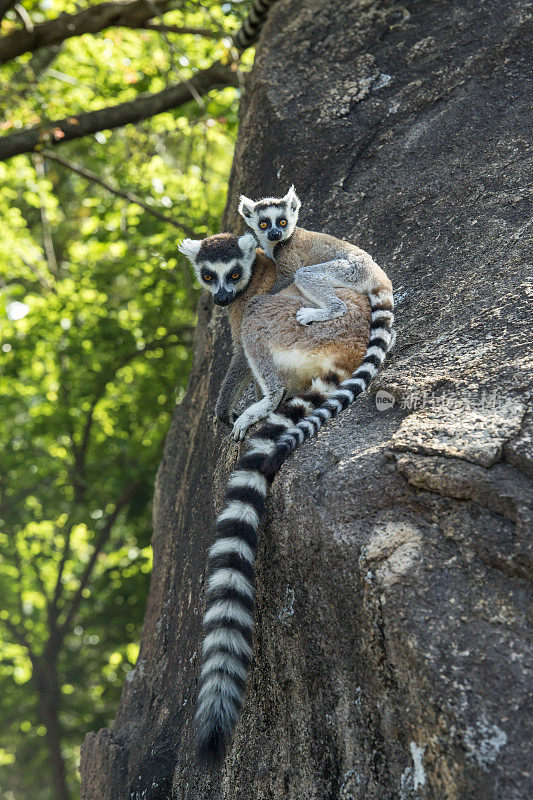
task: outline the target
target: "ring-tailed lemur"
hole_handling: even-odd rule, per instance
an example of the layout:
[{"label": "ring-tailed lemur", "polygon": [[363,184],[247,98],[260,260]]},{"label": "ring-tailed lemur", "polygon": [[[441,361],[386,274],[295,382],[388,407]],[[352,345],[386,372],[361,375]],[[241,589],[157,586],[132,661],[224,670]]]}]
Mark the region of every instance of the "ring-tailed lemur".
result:
[{"label": "ring-tailed lemur", "polygon": [[327,419],[334,417],[366,389],[381,367],[387,352],[395,342],[395,334],[392,330],[394,301],[391,281],[369,254],[352,244],[323,233],[308,231],[296,225],[301,204],[292,185],[287,194],[281,198],[265,198],[255,202],[241,195],[238,209],[265,252],[275,260],[279,281],[277,287],[286,285],[293,280],[302,293],[319,307],[298,309],[296,319],[303,325],[334,319],[346,314],[346,305],[339,295],[339,287],[349,288],[368,294],[372,310],[371,337],[367,353],[361,365],[348,380],[342,382],[338,389],[321,408],[289,430],[280,439],[275,451],[268,460],[268,472],[274,476],[288,455],[306,439],[315,435]]},{"label": "ring-tailed lemur", "polygon": [[254,0],[248,16],[240,29],[233,38],[233,43],[237,50],[242,51],[255,44],[270,8],[277,0]]},{"label": "ring-tailed lemur", "polygon": [[[214,235],[202,241],[185,240],[179,248],[190,260],[202,285],[211,292],[216,303],[227,307],[235,352],[218,400],[216,414],[228,420],[236,401],[253,375],[266,396],[252,407],[264,404],[260,415],[268,418],[247,442],[247,449],[230,478],[224,509],[216,521],[216,539],[209,552],[207,607],[204,617],[205,635],[197,717],[199,751],[205,758],[220,758],[237,721],[252,652],[254,562],[259,522],[264,510],[269,479],[264,474],[264,459],[274,451],[280,436],[317,407],[322,407],[328,395],[360,364],[367,349],[370,319],[370,305],[367,297],[352,290],[338,290],[348,308],[346,316],[312,327],[303,327],[296,322],[295,313],[302,303],[302,294],[294,284],[276,294],[268,294],[276,281],[275,264],[256,248],[255,238],[249,233],[239,238],[228,234]],[[292,397],[278,406],[285,391]]]},{"label": "ring-tailed lemur", "polygon": [[335,318],[346,313],[346,307],[335,291],[339,287],[351,288],[370,295],[370,300],[380,304],[389,303],[391,312],[394,305],[391,282],[385,273],[365,251],[350,243],[327,234],[311,231],[297,227],[298,216],[301,203],[292,185],[283,198],[265,198],[255,202],[241,195],[238,209],[266,254],[275,259],[280,285],[294,281],[305,296],[317,305],[312,308],[301,308],[296,317],[301,324],[309,324]]}]

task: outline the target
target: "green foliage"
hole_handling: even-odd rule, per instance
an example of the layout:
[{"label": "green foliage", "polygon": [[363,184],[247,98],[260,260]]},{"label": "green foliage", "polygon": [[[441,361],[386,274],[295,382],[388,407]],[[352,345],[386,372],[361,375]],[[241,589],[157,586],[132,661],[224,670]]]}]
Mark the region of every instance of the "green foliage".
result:
[{"label": "green foliage", "polygon": [[[150,506],[154,477],[173,408],[183,395],[190,364],[197,292],[187,265],[176,249],[180,231],[52,161],[38,156],[19,156],[0,166],[0,798],[7,800],[53,800],[49,746],[40,703],[39,674],[60,638],[53,664],[60,689],[61,752],[66,762],[70,793],[77,795],[79,749],[85,733],[110,723],[115,713],[124,677],[135,662],[151,567]],[[105,181],[130,191],[201,236],[218,230],[236,132],[238,91],[229,89],[133,126],[68,143],[56,151],[64,158],[98,174]],[[228,46],[215,39],[123,29],[68,40],[59,50],[31,53],[0,69],[0,132],[4,135],[42,119],[73,115],[159,90],[223,55]],[[235,30],[238,26],[238,4],[184,2],[165,17],[165,23]],[[78,8],[74,2],[25,2],[34,23]],[[109,527],[109,537],[98,554],[86,586],[80,584],[100,538]],[[19,25],[11,14],[2,22],[2,35]]]}]

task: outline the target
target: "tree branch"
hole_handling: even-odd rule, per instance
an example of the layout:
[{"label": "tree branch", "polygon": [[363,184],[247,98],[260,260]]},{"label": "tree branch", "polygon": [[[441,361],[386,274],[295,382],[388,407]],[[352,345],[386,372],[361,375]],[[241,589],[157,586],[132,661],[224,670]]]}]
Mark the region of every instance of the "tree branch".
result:
[{"label": "tree branch", "polygon": [[129,201],[139,206],[156,218],[181,230],[189,236],[194,236],[195,234],[192,228],[181,222],[170,217],[153,207],[131,192],[121,189],[105,181],[97,174],[85,168],[71,162],[46,149],[38,152],[48,159],[62,165],[77,174],[89,181],[101,186],[110,192]]},{"label": "tree branch", "polygon": [[0,137],[0,161],[22,153],[31,152],[38,149],[40,145],[49,144],[54,145],[101,131],[116,128],[148,118],[165,111],[173,109],[191,100],[195,91],[202,97],[213,89],[229,86],[239,87],[238,75],[234,65],[225,65],[217,62],[207,68],[198,71],[189,79],[170,86],[158,93],[141,95],[135,99],[121,104],[38,125],[7,136]]},{"label": "tree branch", "polygon": [[68,531],[65,532],[65,539],[60,562],[58,569],[52,602],[52,607],[54,616],[54,620],[57,619],[57,610],[59,601],[61,597],[62,583],[61,583],[65,565],[70,551],[70,545],[72,529],[72,525],[69,525]]},{"label": "tree branch", "polygon": [[103,2],[89,7],[75,14],[62,14],[58,17],[35,26],[32,31],[26,30],[18,30],[0,39],[0,64],[5,63],[29,51],[34,52],[40,48],[61,43],[67,39],[88,33],[95,34],[107,28],[124,26],[134,28],[143,26],[148,20],[165,12],[170,0],[124,0],[120,2]]},{"label": "tree branch", "polygon": [[96,541],[92,555],[87,564],[80,580],[80,584],[69,605],[68,610],[64,621],[59,629],[57,641],[58,646],[68,632],[73,619],[81,602],[83,596],[83,592],[89,581],[98,556],[107,542],[111,534],[113,526],[118,516],[123,509],[130,501],[133,497],[135,493],[140,487],[142,482],[138,481],[125,490],[116,502],[114,510],[107,518],[106,522],[99,535]]},{"label": "tree branch", "polygon": [[221,29],[206,29],[202,28],[188,27],[158,23],[148,22],[141,26],[142,28],[163,33],[173,33],[181,35],[185,34],[198,35],[207,38],[220,39],[226,36],[232,36]]},{"label": "tree branch", "polygon": [[[58,270],[51,225],[47,210],[43,201],[41,191],[39,186],[41,224],[44,250],[49,270],[52,275],[57,275]],[[36,152],[33,156],[34,165],[39,178],[45,178],[44,165],[42,155]]]}]

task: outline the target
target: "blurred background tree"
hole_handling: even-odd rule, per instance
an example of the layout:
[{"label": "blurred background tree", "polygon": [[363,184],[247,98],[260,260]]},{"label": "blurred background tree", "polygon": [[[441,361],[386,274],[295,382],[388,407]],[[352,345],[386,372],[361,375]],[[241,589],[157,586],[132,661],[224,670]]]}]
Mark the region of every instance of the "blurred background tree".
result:
[{"label": "blurred background tree", "polygon": [[[185,235],[203,236],[218,230],[236,133],[240,78],[230,40],[246,15],[246,4],[214,1],[80,3],[67,0],[31,0],[20,4],[0,2],[0,158],[0,215],[0,797],[6,800],[63,800],[77,796],[79,748],[85,732],[106,725],[113,716],[125,677],[135,662],[151,567],[150,506],[154,477],[174,404],[183,396],[190,363],[197,289],[175,243]],[[138,124],[120,127],[134,117]]]}]

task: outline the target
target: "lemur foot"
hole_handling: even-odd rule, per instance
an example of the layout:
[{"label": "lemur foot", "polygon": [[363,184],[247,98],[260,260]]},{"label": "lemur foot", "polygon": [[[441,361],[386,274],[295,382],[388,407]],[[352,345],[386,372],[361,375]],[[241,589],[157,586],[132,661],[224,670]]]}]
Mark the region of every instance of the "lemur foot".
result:
[{"label": "lemur foot", "polygon": [[242,441],[245,437],[247,430],[254,424],[265,418],[269,412],[264,401],[260,401],[254,404],[253,404],[238,417],[233,426],[233,438],[237,441]]},{"label": "lemur foot", "polygon": [[303,307],[296,312],[296,319],[299,324],[304,325],[308,325],[315,322],[324,322],[344,316],[346,312],[345,310],[333,311],[326,309],[309,308]]}]

